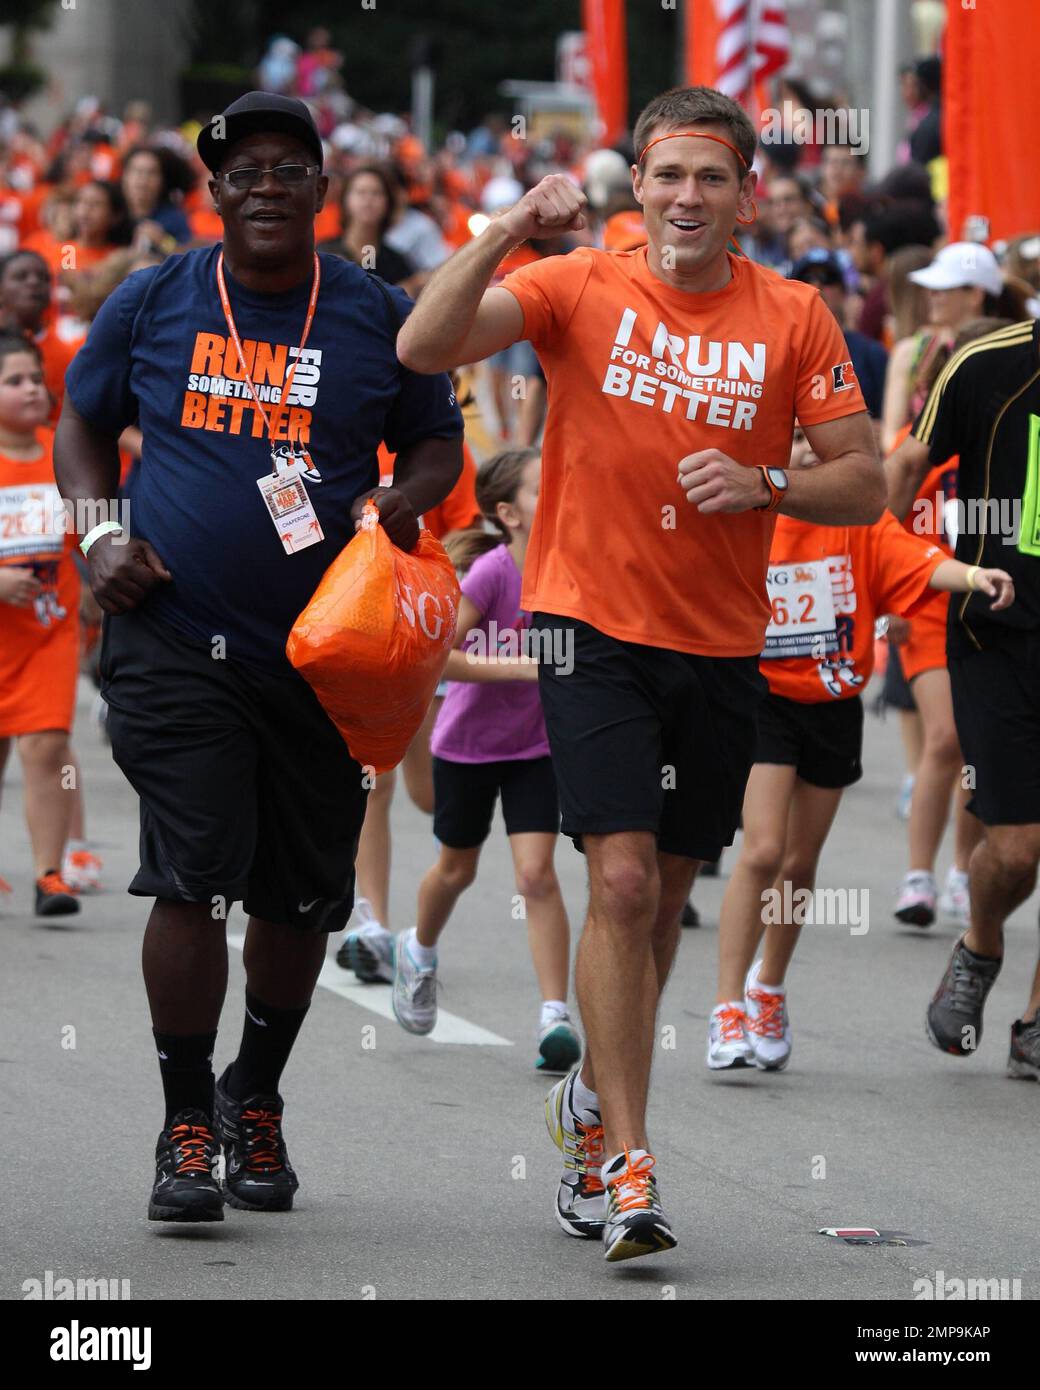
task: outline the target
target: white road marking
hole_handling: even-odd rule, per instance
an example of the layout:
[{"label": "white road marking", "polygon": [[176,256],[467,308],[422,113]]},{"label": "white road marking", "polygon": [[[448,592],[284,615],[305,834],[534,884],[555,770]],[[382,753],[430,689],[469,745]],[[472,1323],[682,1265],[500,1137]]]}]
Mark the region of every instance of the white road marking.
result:
[{"label": "white road marking", "polygon": [[[343,971],[330,957],[325,963],[318,978],[318,984],[352,1003],[392,1021],[398,1027],[392,1011],[389,985],[364,985],[350,972]],[[507,1046],[515,1045],[511,1041],[447,1011],[439,1008],[437,1026],[426,1038],[416,1038],[417,1042],[430,1041],[438,1043]],[[229,933],[227,939],[229,945],[241,950],[244,944],[244,935]]]}]

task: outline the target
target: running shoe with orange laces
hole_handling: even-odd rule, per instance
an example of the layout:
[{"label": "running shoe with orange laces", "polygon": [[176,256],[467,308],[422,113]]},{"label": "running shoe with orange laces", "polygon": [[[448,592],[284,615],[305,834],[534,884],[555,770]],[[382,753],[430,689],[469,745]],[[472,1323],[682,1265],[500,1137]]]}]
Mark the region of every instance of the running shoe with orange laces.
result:
[{"label": "running shoe with orange laces", "polygon": [[756,1065],[762,1070],[782,1070],[788,1063],[792,1049],[792,1032],[786,1005],[786,989],[782,986],[762,986],[759,981],[761,960],[754,963],[745,981],[745,1010],[747,1017],[747,1032]]},{"label": "running shoe with orange laces", "polygon": [[100,873],[103,866],[102,860],[82,843],[71,842],[66,848],[62,864],[62,877],[72,891],[77,893],[96,892],[101,888]]},{"label": "running shoe with orange laces", "polygon": [[215,1086],[217,1122],[225,1157],[224,1196],[229,1205],[238,1209],[256,1211],[290,1211],[299,1182],[288,1158],[281,1127],[284,1104],[280,1095],[254,1095],[241,1102],[234,1101],[226,1089],[230,1069],[230,1065]]},{"label": "running shoe with orange laces", "polygon": [[598,1111],[580,1110],[575,1105],[574,1085],[581,1068],[576,1068],[552,1088],[545,1100],[545,1117],[550,1136],[564,1156],[565,1171],[560,1181],[555,1204],[556,1219],[566,1234],[585,1239],[602,1239],[606,1215],[606,1196],[600,1173],[603,1156],[603,1129]]},{"label": "running shoe with orange laces", "polygon": [[215,1172],[219,1156],[219,1148],[210,1119],[200,1109],[187,1109],[178,1113],[159,1136],[156,1151],[156,1177],[148,1211],[148,1220],[188,1222],[223,1221],[224,1203]]},{"label": "running shoe with orange laces", "polygon": [[56,869],[49,869],[35,882],[35,912],[37,916],[46,917],[77,914],[82,910],[72,888]]},{"label": "running shoe with orange laces", "polygon": [[710,1016],[706,1060],[708,1068],[713,1070],[755,1067],[755,1057],[748,1035],[747,1027],[748,1021],[742,1002],[734,1001],[716,1005]]},{"label": "running shoe with orange laces", "polygon": [[601,1173],[607,1192],[607,1218],[603,1236],[606,1260],[613,1262],[664,1251],[675,1247],[678,1243],[661,1208],[652,1171],[655,1165],[654,1156],[642,1148],[631,1151],[626,1149],[605,1164]]}]

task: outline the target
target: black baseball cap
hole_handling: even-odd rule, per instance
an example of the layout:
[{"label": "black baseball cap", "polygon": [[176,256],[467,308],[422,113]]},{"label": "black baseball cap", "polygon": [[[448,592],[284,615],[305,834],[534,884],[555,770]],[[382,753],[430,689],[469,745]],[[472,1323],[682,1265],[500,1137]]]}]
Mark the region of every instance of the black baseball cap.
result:
[{"label": "black baseball cap", "polygon": [[298,139],[313,152],[320,170],[323,166],[324,153],[321,139],[310,111],[304,102],[292,97],[261,91],[251,91],[234,101],[221,113],[223,121],[222,139],[215,137],[213,120],[201,129],[197,138],[197,150],[207,168],[217,174],[232,145],[244,137],[253,134],[273,132],[288,134]]},{"label": "black baseball cap", "polygon": [[811,249],[796,262],[792,268],[790,278],[811,283],[821,280],[825,283],[845,285],[844,275],[840,261],[831,251],[821,247]]}]

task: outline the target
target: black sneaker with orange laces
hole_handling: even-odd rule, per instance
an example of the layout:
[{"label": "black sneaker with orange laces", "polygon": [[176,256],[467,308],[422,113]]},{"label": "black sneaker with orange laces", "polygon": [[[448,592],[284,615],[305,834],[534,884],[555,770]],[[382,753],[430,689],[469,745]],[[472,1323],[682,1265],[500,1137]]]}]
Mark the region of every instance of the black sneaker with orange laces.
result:
[{"label": "black sneaker with orange laces", "polygon": [[156,1151],[156,1178],[148,1210],[149,1220],[188,1222],[220,1221],[224,1219],[224,1203],[215,1171],[219,1155],[219,1147],[211,1120],[199,1109],[185,1109],[177,1114],[159,1136]]},{"label": "black sneaker with orange laces", "polygon": [[601,1177],[607,1191],[607,1217],[603,1235],[606,1260],[613,1262],[668,1250],[677,1246],[677,1241],[663,1212],[652,1173],[655,1163],[654,1157],[644,1149],[626,1150],[603,1164]]},{"label": "black sneaker with orange laces", "polygon": [[35,882],[35,915],[45,917],[75,914],[81,912],[81,905],[70,886],[63,880],[57,869],[49,869]]},{"label": "black sneaker with orange laces", "polygon": [[290,1211],[299,1182],[288,1158],[281,1127],[283,1100],[278,1094],[266,1096],[255,1095],[242,1102],[234,1101],[226,1088],[230,1065],[216,1084],[216,1102],[217,1122],[225,1160],[224,1195],[228,1204],[238,1209],[257,1211]]}]

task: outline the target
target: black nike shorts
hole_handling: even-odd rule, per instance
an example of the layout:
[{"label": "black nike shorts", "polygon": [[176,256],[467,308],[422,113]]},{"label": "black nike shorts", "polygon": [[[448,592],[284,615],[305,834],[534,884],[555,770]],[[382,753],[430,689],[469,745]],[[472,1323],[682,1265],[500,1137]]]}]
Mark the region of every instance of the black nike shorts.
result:
[{"label": "black nike shorts", "polygon": [[[655,833],[659,851],[705,861],[716,861],[738,827],[746,784],[756,747],[756,713],[767,687],[756,657],[713,658],[618,640],[577,619],[536,612],[531,626],[551,634],[552,650],[564,657],[558,666],[543,659],[539,666],[539,685],[562,812],[562,829],[580,850],[582,835],[637,831]],[[549,638],[541,638],[543,652],[549,649]]]},{"label": "black nike shorts", "polygon": [[966,771],[973,777],[973,793],[967,807],[987,826],[1040,824],[1040,632],[1009,632],[992,637],[987,632],[985,650],[949,651],[948,664],[955,720]]},{"label": "black nike shorts", "polygon": [[213,659],[209,651],[139,613],[105,619],[100,669],[114,759],[140,797],[140,867],[129,888],[131,894],[175,901],[213,903],[215,917],[237,900],[251,916],[310,932],[334,932],[347,923],[354,901],[354,863],[367,800],[363,772],[304,680],[289,669],[284,676],[247,663]]},{"label": "black nike shorts", "polygon": [[793,766],[800,780],[821,788],[838,789],[852,785],[862,777],[863,705],[859,696],[825,702],[803,703],[770,693],[760,707],[758,717],[758,740],[754,763]]}]

